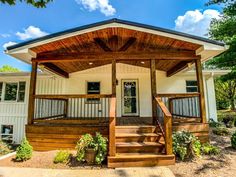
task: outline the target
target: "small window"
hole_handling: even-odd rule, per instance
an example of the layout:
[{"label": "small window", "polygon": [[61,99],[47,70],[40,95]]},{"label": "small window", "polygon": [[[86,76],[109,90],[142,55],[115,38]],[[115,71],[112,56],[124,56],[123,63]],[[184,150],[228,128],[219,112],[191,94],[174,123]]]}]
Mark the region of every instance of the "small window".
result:
[{"label": "small window", "polygon": [[18,87],[18,83],[6,83],[5,88],[5,96],[4,100],[7,101],[16,101],[17,99],[17,93]]},{"label": "small window", "polygon": [[18,102],[24,102],[25,96],[25,90],[26,82],[19,82],[18,98]]},{"label": "small window", "polygon": [[198,88],[197,81],[192,81],[194,80],[190,81],[186,81],[186,91],[189,92],[198,92]]},{"label": "small window", "polygon": [[4,83],[0,82],[0,100],[1,102],[2,94],[3,84]]},{"label": "small window", "polygon": [[13,141],[13,125],[1,125],[1,140],[8,143],[12,143]]},{"label": "small window", "polygon": [[[100,94],[100,82],[87,82],[87,94]],[[88,98],[87,101],[98,101],[101,99],[97,98]]]}]

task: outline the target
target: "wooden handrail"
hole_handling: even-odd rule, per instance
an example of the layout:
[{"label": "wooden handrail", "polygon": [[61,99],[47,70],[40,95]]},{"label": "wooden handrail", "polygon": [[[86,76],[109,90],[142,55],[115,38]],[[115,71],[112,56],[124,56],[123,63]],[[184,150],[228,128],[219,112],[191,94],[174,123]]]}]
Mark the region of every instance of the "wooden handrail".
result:
[{"label": "wooden handrail", "polygon": [[113,96],[110,94],[69,94],[55,95],[47,94],[49,95],[44,94],[46,95],[34,95],[34,98],[47,99],[61,99],[76,98],[110,98]]},{"label": "wooden handrail", "polygon": [[116,97],[112,97],[111,100],[110,106],[109,119],[109,156],[115,156],[116,152],[116,145],[115,147],[116,141],[115,134],[116,118]]},{"label": "wooden handrail", "polygon": [[156,97],[165,97],[178,98],[193,97],[198,96],[201,94],[199,93],[158,93],[157,92]]},{"label": "wooden handrail", "polygon": [[165,141],[165,145],[166,153],[167,155],[171,155],[173,153],[172,136],[172,116],[168,109],[162,101],[160,97],[155,97],[155,99],[157,103],[164,115],[164,127],[165,137],[164,135]]}]

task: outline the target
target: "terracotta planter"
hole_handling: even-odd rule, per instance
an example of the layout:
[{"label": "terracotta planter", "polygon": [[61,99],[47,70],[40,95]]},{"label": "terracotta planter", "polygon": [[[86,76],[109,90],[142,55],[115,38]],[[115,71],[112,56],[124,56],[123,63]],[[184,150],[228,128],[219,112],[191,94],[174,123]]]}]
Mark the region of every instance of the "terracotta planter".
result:
[{"label": "terracotta planter", "polygon": [[96,150],[95,150],[91,148],[90,149],[86,149],[85,154],[85,161],[89,164],[91,165],[95,163],[96,152],[97,154]]}]

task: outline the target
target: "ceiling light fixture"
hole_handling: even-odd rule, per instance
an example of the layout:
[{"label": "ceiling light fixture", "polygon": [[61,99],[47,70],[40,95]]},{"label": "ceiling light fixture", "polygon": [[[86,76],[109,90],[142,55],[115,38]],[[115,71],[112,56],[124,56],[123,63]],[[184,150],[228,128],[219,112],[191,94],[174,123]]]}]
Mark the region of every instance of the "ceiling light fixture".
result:
[{"label": "ceiling light fixture", "polygon": [[94,63],[90,62],[89,61],[89,65],[92,65]]},{"label": "ceiling light fixture", "polygon": [[141,64],[145,64],[145,62],[143,61],[141,61]]}]

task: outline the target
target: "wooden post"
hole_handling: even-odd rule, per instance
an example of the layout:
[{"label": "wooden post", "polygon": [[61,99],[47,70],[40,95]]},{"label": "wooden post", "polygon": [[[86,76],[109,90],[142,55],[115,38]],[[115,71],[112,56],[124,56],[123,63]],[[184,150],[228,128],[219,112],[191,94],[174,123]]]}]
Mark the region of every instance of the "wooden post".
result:
[{"label": "wooden post", "polygon": [[150,68],[151,84],[151,88],[152,104],[152,110],[153,124],[157,123],[156,122],[157,112],[157,107],[155,99],[156,93],[156,67],[155,60],[153,59],[151,60],[150,61]]},{"label": "wooden post", "polygon": [[116,61],[114,60],[112,60],[112,96],[115,97],[116,97]]},{"label": "wooden post", "polygon": [[68,99],[64,100],[64,118],[67,118],[68,110]]},{"label": "wooden post", "polygon": [[29,98],[28,105],[28,125],[32,125],[34,121],[34,115],[35,101],[35,97],[34,99],[36,88],[36,83],[37,73],[37,69],[38,63],[36,62],[32,62],[32,68],[30,80]]},{"label": "wooden post", "polygon": [[110,111],[109,116],[110,114],[109,119],[109,156],[115,156],[116,154],[116,140],[115,131],[116,127],[115,129],[116,123],[116,99],[117,98],[113,97],[111,99]]},{"label": "wooden post", "polygon": [[204,92],[203,77],[201,64],[201,60],[200,59],[196,59],[198,60],[195,60],[196,73],[198,86],[199,97],[200,113],[201,121],[202,123],[206,123],[206,112],[205,105]]}]

